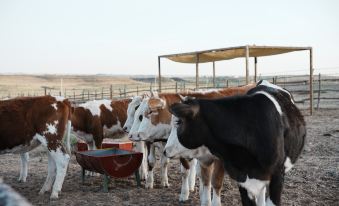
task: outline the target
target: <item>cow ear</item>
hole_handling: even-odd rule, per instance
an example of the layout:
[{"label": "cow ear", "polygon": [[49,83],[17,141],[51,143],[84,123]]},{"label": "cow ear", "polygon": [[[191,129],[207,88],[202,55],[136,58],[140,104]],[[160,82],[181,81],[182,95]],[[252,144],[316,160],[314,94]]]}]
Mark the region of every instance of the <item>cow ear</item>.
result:
[{"label": "cow ear", "polygon": [[180,118],[192,118],[198,113],[199,109],[199,105],[191,105],[179,103],[175,103],[170,106],[170,112],[174,115]]}]

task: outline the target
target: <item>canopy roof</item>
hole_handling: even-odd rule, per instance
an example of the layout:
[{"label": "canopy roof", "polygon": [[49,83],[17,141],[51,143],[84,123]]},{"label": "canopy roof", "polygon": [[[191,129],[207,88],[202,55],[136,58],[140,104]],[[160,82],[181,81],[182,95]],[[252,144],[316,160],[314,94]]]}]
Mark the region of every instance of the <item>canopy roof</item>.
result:
[{"label": "canopy roof", "polygon": [[[244,46],[224,48],[209,50],[200,51],[185,53],[166,55],[158,56],[160,57],[164,57],[176,62],[185,63],[202,63],[226,60],[242,57],[246,57],[246,50],[248,47],[249,57],[255,57],[275,55],[296,51],[309,50],[313,47],[294,47],[272,46],[263,46],[247,45],[249,46]],[[197,56],[199,56],[198,59],[200,61],[197,61]]]}]

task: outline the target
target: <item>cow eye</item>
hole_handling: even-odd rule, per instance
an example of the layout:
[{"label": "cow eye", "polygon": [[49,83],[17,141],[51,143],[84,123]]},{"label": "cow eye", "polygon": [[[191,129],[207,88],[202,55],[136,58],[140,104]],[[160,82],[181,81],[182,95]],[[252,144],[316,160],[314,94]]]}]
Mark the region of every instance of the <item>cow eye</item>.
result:
[{"label": "cow eye", "polygon": [[140,105],[139,105],[135,107],[135,111],[138,109]]},{"label": "cow eye", "polygon": [[179,120],[176,120],[175,124],[176,122],[176,125],[178,125],[182,124],[182,120],[181,119],[177,119]]},{"label": "cow eye", "polygon": [[142,121],[143,117],[142,115],[139,115],[139,120]]}]

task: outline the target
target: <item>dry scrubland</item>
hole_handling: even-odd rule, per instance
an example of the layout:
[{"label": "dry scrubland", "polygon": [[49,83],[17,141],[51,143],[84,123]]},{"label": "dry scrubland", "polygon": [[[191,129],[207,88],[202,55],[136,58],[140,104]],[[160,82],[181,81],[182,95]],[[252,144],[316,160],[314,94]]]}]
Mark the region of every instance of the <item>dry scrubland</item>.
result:
[{"label": "dry scrubland", "polygon": [[[65,205],[69,206],[76,205],[131,205],[135,206],[142,205],[157,205],[161,206],[180,205],[188,206],[191,205],[199,205],[198,182],[193,193],[191,193],[190,198],[186,203],[178,203],[181,183],[179,164],[178,160],[171,160],[169,167],[169,178],[170,188],[161,188],[160,185],[159,165],[155,169],[155,188],[150,190],[142,188],[137,188],[134,178],[112,180],[109,186],[109,192],[105,194],[102,190],[102,177],[91,177],[87,178],[85,184],[82,184],[80,174],[80,167],[73,156],[69,166],[68,172],[64,183],[60,199],[51,201],[49,199],[49,193],[42,196],[37,195],[44,181],[47,174],[47,156],[43,156],[42,161],[38,151],[33,151],[30,158],[28,181],[25,183],[17,183],[20,167],[18,155],[9,154],[0,156],[0,176],[3,176],[5,182],[11,185],[31,202],[35,205]],[[334,206],[339,206],[339,109],[322,109],[315,112],[314,116],[305,116],[307,124],[307,141],[303,152],[299,160],[295,166],[287,175],[282,200],[283,205]],[[224,187],[222,193],[222,205],[240,205],[240,197],[235,183],[225,176],[224,181]]]},{"label": "dry scrubland", "polygon": [[63,79],[63,88],[74,89],[72,88],[80,89],[97,88],[106,87],[109,85],[117,85],[128,84],[141,83],[136,81],[135,81],[128,77],[119,76],[83,75],[0,75],[0,93],[9,94],[15,95],[19,93],[23,93],[27,96],[27,92],[33,93],[33,91],[39,92],[43,92],[42,86],[53,87],[51,88],[60,89],[61,79]]}]

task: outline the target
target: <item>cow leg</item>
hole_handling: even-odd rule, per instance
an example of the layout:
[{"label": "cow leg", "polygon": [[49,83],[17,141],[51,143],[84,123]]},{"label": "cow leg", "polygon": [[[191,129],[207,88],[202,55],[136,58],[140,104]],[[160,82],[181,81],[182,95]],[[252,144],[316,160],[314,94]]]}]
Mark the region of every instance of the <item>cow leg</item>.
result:
[{"label": "cow leg", "polygon": [[28,172],[28,168],[29,154],[27,151],[26,153],[22,153],[20,154],[21,160],[21,164],[20,175],[18,181],[21,182],[26,182],[26,180]]},{"label": "cow leg", "polygon": [[143,155],[141,166],[139,168],[139,173],[142,181],[147,179],[147,161],[148,152],[147,148],[145,144],[146,143],[142,141],[140,142],[136,142],[135,145],[136,145],[135,149],[137,152],[141,152]]},{"label": "cow leg", "polygon": [[49,152],[48,155],[48,172],[47,177],[44,184],[39,193],[39,194],[43,194],[47,191],[50,191],[52,187],[53,183],[55,179],[56,171],[56,167],[54,159],[51,156]]},{"label": "cow leg", "polygon": [[211,164],[207,166],[200,164],[200,179],[199,177],[200,183],[200,192],[199,190],[201,205],[204,206],[210,206],[211,204],[211,176],[212,172],[213,164]]},{"label": "cow leg", "polygon": [[186,159],[180,158],[181,166],[182,182],[181,192],[179,197],[179,201],[182,202],[188,200],[189,194],[189,174],[191,169],[189,164]]},{"label": "cow leg", "polygon": [[212,175],[212,181],[213,193],[212,206],[221,206],[221,191],[223,182],[224,174],[224,168],[222,162],[218,160],[214,161],[214,167]]},{"label": "cow leg", "polygon": [[246,189],[240,186],[239,185],[239,190],[241,198],[242,204],[244,206],[256,206],[255,200],[251,200],[248,195],[248,193]]},{"label": "cow leg", "polygon": [[67,168],[70,158],[70,156],[66,153],[62,152],[60,148],[59,148],[55,151],[50,151],[51,157],[54,159],[56,167],[56,175],[55,180],[50,198],[53,199],[58,198],[59,191],[60,193],[61,191],[62,185],[64,181],[65,175],[66,177]]},{"label": "cow leg", "polygon": [[189,189],[190,191],[194,191],[196,178],[196,174],[197,160],[195,159],[191,159],[193,160],[189,161],[189,168],[190,166],[189,175]]},{"label": "cow leg", "polygon": [[[88,149],[89,150],[96,150],[97,148],[95,142],[95,140],[94,140],[91,142],[87,143]],[[94,177],[95,176],[100,176],[100,174],[90,171],[86,170],[85,173],[86,176]]]},{"label": "cow leg", "polygon": [[267,205],[271,206],[274,205],[276,206],[281,204],[281,196],[283,187],[284,179],[284,172],[283,170],[281,171],[276,173],[272,175],[271,180],[269,186],[269,196],[267,200]]},{"label": "cow leg", "polygon": [[163,187],[169,187],[168,178],[168,167],[169,159],[164,155],[163,150],[165,148],[162,148],[161,153],[161,174],[162,178],[161,179],[162,182],[161,183]]},{"label": "cow leg", "polygon": [[147,160],[148,158],[148,172],[145,187],[149,189],[153,189],[154,181],[154,177],[153,170],[156,162],[155,153],[155,149],[154,145],[150,145],[149,150],[149,154]]}]

